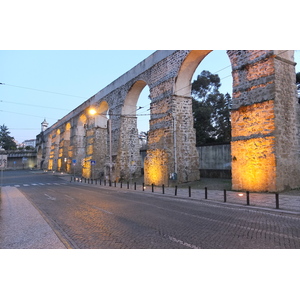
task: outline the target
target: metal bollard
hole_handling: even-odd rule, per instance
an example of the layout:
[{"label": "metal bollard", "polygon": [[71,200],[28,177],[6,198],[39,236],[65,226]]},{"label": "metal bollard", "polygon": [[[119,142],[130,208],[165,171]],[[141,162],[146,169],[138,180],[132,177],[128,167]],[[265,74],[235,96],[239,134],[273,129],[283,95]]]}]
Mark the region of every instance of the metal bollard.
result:
[{"label": "metal bollard", "polygon": [[250,205],[250,195],[249,191],[246,192],[247,198],[247,205]]},{"label": "metal bollard", "polygon": [[208,195],[207,187],[205,187],[205,199],[207,199]]},{"label": "metal bollard", "polygon": [[122,188],[122,180],[120,183],[120,188]]},{"label": "metal bollard", "polygon": [[154,184],[152,183],[151,187],[152,185],[152,194],[154,191]]},{"label": "metal bollard", "polygon": [[143,181],[142,186],[142,190],[145,191],[145,185]]},{"label": "metal bollard", "polygon": [[226,189],[224,189],[224,202],[228,201],[227,200]]},{"label": "metal bollard", "polygon": [[177,196],[177,186],[175,186],[175,196]]},{"label": "metal bollard", "polygon": [[127,189],[129,189],[129,182],[127,182]]},{"label": "metal bollard", "polygon": [[136,182],[134,182],[134,190],[136,190]]},{"label": "metal bollard", "polygon": [[276,205],[276,209],[279,209],[279,195],[277,192],[275,195]]},{"label": "metal bollard", "polygon": [[165,187],[163,183],[162,188],[162,192],[164,195],[165,191]]},{"label": "metal bollard", "polygon": [[189,186],[189,197],[191,197],[191,186]]}]

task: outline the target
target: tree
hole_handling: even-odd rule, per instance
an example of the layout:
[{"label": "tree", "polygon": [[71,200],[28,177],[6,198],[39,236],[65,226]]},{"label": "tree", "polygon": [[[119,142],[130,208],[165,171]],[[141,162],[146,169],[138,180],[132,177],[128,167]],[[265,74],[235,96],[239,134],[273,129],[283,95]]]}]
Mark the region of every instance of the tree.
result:
[{"label": "tree", "polygon": [[16,142],[15,144],[14,138],[10,136],[10,132],[8,130],[7,126],[4,125],[0,126],[0,145],[3,149],[8,150],[15,150],[17,147]]},{"label": "tree", "polygon": [[200,75],[198,75],[196,80],[192,84],[193,107],[194,123],[194,127],[196,130],[196,145],[199,146],[205,144],[214,143],[230,142],[231,138],[230,107],[231,103],[231,98],[228,93],[225,95],[219,92],[219,88],[221,85],[220,79],[217,74],[213,74],[208,71],[202,71]]}]

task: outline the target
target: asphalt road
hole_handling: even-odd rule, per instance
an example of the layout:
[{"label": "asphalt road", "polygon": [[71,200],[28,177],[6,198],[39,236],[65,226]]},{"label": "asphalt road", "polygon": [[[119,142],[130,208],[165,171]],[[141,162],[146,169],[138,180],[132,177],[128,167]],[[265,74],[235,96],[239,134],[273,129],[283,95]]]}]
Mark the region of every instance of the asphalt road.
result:
[{"label": "asphalt road", "polygon": [[293,215],[231,205],[226,205],[216,202],[198,201],[148,193],[105,186],[85,185],[70,182],[50,173],[16,172],[5,172],[4,184],[17,187],[33,204],[37,208],[67,247],[71,248],[92,249],[186,249],[251,249],[300,248],[300,219],[297,215]]}]

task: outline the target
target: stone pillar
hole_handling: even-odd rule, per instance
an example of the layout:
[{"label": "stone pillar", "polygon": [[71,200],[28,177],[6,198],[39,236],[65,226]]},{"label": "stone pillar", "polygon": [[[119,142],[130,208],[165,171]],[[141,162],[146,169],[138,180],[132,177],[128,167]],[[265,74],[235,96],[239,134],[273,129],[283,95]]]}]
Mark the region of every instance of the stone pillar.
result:
[{"label": "stone pillar", "polygon": [[165,185],[169,184],[169,174],[175,171],[173,150],[174,151],[173,141],[174,137],[173,133],[172,102],[171,97],[169,97],[151,102],[151,109],[150,130],[148,134],[148,145],[147,154],[144,161],[144,180],[146,184]]},{"label": "stone pillar", "polygon": [[99,127],[95,128],[95,137],[94,146],[93,159],[96,163],[93,170],[93,174],[94,178],[103,178],[105,173],[105,165],[107,164],[108,156],[108,149],[107,145],[108,137],[108,132],[106,127],[104,128]]},{"label": "stone pillar", "polygon": [[116,180],[129,180],[141,177],[141,166],[140,147],[138,137],[137,121],[137,117],[128,116],[122,115],[120,121],[120,135],[117,159],[116,168]]},{"label": "stone pillar", "polygon": [[186,182],[198,180],[200,179],[200,174],[199,167],[200,169],[199,155],[196,146],[196,135],[194,127],[192,107],[192,97],[177,96],[173,95],[173,136],[174,134],[173,142],[174,148],[173,155],[176,160],[175,162],[177,166],[175,166],[177,177],[178,182]]},{"label": "stone pillar", "polygon": [[232,177],[233,189],[261,192],[266,191],[271,192],[280,191],[286,188],[288,182],[292,188],[299,186],[298,140],[297,135],[298,122],[296,117],[297,105],[294,62],[289,52],[276,53],[270,50],[265,51],[261,50],[251,51],[241,50],[239,51],[227,51],[232,64],[233,86],[233,101],[231,117],[232,123]]},{"label": "stone pillar", "polygon": [[191,97],[178,96],[174,95],[171,97],[152,103],[152,114],[150,122],[150,130],[149,134],[147,155],[144,162],[145,170],[145,181],[147,184],[166,185],[170,183],[171,176],[178,182],[186,182],[200,179],[199,164],[199,156],[196,148],[195,131],[193,127],[192,101]]},{"label": "stone pillar", "polygon": [[48,169],[52,171],[57,171],[58,167],[59,148],[60,138],[60,132],[58,129],[57,132],[53,133],[51,141],[51,145],[50,150],[49,160]]}]

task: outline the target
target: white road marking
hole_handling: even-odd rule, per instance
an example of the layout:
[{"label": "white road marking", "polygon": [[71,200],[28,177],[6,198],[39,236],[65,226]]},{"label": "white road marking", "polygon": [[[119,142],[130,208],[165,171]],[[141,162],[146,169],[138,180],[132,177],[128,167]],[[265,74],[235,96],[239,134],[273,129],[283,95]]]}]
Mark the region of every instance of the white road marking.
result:
[{"label": "white road marking", "polygon": [[197,249],[201,249],[201,248],[196,246],[183,241],[182,241],[170,236],[167,237],[170,239],[170,240],[185,246],[190,248]]},{"label": "white road marking", "polygon": [[105,213],[109,214],[113,214],[113,213],[100,208],[96,206],[92,205],[93,207]]},{"label": "white road marking", "polygon": [[48,194],[43,194],[50,200],[56,200],[56,198],[54,197],[49,196]]}]

